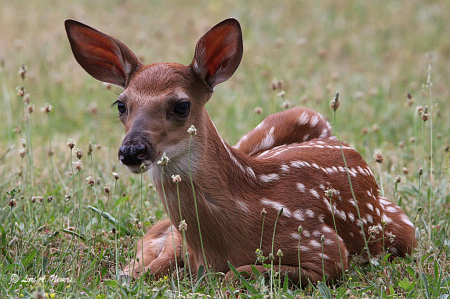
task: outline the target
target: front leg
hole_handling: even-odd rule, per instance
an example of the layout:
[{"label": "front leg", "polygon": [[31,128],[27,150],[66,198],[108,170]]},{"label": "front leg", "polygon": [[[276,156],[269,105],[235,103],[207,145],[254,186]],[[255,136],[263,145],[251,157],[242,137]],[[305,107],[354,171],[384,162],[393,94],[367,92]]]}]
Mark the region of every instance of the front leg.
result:
[{"label": "front leg", "polygon": [[[157,223],[146,233],[144,237],[137,242],[136,257],[122,270],[121,275],[135,278],[139,277],[148,271],[158,279],[159,278],[168,273],[171,268],[175,268],[175,261],[177,261],[180,266],[182,262],[181,255],[182,238],[177,229],[173,226],[171,227],[170,219],[166,219]],[[175,252],[174,249],[174,243],[175,245]]]}]

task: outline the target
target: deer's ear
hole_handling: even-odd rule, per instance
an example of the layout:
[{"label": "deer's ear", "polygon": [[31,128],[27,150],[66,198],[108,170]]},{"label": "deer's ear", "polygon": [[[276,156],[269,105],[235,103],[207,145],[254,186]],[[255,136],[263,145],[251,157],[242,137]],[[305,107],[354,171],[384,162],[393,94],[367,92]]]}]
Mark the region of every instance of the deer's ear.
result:
[{"label": "deer's ear", "polygon": [[197,74],[212,88],[218,84],[225,81],[231,77],[238,67],[242,58],[243,52],[242,32],[239,22],[235,19],[226,19],[209,30],[198,42],[196,46],[194,59],[191,64]]},{"label": "deer's ear", "polygon": [[111,83],[125,88],[128,84],[134,72],[143,66],[134,53],[122,43],[116,39],[77,21],[68,19],[65,23],[66,32],[75,58],[85,71],[95,78],[101,81]]}]

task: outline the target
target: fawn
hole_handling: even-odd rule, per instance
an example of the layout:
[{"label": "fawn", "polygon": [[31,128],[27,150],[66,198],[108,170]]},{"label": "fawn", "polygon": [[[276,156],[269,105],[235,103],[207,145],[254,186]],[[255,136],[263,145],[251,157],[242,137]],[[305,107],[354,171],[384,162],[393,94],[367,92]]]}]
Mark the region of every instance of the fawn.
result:
[{"label": "fawn", "polygon": [[[242,34],[239,21],[228,18],[210,29],[197,43],[192,63],[187,66],[176,63],[142,64],[133,52],[117,39],[74,20],[66,20],[65,26],[73,53],[79,64],[94,78],[125,88],[116,101],[119,114],[127,132],[118,153],[119,160],[133,173],[149,172],[161,199],[167,206],[170,218],[156,223],[137,244],[137,258],[122,270],[122,274],[137,277],[148,271],[157,278],[169,272],[176,264],[185,265],[182,245],[183,239],[178,227],[183,219],[187,225],[185,233],[190,266],[194,270],[201,265],[208,266],[215,271],[229,272],[228,261],[240,271],[252,272],[251,267],[256,261],[255,250],[259,248],[266,254],[281,249],[283,253],[281,271],[295,283],[302,285],[319,282],[325,273],[329,282],[335,282],[348,266],[350,259],[355,256],[362,258],[379,255],[386,251],[402,258],[411,253],[415,244],[413,224],[399,207],[379,195],[379,190],[372,171],[357,151],[342,142],[342,148],[347,164],[346,168],[338,139],[331,135],[331,127],[318,112],[304,108],[294,108],[268,117],[232,147],[220,137],[204,106],[211,96],[216,85],[229,79],[237,69],[243,54]],[[182,180],[175,184],[171,179],[176,174]],[[260,260],[256,266],[262,273],[265,269]],[[278,215],[276,231],[272,245],[273,228]],[[356,201],[352,195],[348,175],[351,180]],[[261,237],[263,220],[262,211],[265,215],[264,232]],[[276,254],[273,262],[279,263]]]}]

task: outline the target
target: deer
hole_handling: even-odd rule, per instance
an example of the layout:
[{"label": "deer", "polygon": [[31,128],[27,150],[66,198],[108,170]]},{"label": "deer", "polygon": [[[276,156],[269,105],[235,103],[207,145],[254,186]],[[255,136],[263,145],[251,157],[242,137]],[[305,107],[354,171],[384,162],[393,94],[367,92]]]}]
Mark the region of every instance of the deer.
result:
[{"label": "deer", "polygon": [[[170,218],[155,223],[137,244],[136,258],[122,270],[121,274],[135,279],[148,272],[157,279],[173,271],[175,264],[196,269],[202,266],[230,277],[229,262],[240,272],[252,273],[252,264],[262,273],[266,271],[261,260],[256,262],[255,250],[259,248],[267,255],[273,248],[282,250],[283,256],[272,255],[274,263],[281,261],[280,272],[294,283],[303,286],[321,281],[325,275],[327,283],[337,283],[354,258],[366,259],[388,253],[395,257],[405,257],[412,254],[415,244],[413,224],[400,207],[381,196],[372,170],[357,151],[331,134],[331,126],[320,114],[311,109],[297,107],[269,116],[247,134],[234,146],[228,145],[220,136],[205,107],[217,85],[229,79],[237,69],[243,56],[243,43],[240,22],[231,18],[220,22],[202,36],[196,44],[193,60],[188,66],[176,63],[153,63],[145,66],[130,49],[117,39],[72,19],[65,20],[65,27],[74,57],[84,70],[97,80],[124,88],[116,102],[120,120],[125,126],[126,134],[118,151],[118,160],[133,173],[148,172]],[[178,226],[183,220],[185,224],[185,239],[188,258],[183,255],[183,238]],[[178,176],[177,184],[173,182],[173,176]]]}]

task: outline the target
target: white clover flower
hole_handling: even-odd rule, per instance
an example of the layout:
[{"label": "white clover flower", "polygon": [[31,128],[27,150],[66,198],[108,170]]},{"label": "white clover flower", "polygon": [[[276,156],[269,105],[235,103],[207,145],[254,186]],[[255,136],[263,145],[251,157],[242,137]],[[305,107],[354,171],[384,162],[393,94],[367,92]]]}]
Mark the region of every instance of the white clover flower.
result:
[{"label": "white clover flower", "polygon": [[191,125],[191,127],[186,131],[192,136],[193,136],[197,134],[197,129],[193,126],[195,125]]},{"label": "white clover flower", "polygon": [[170,160],[169,156],[168,158],[165,152],[162,155],[161,160],[158,161],[157,164],[163,166],[167,166],[170,161]]}]

